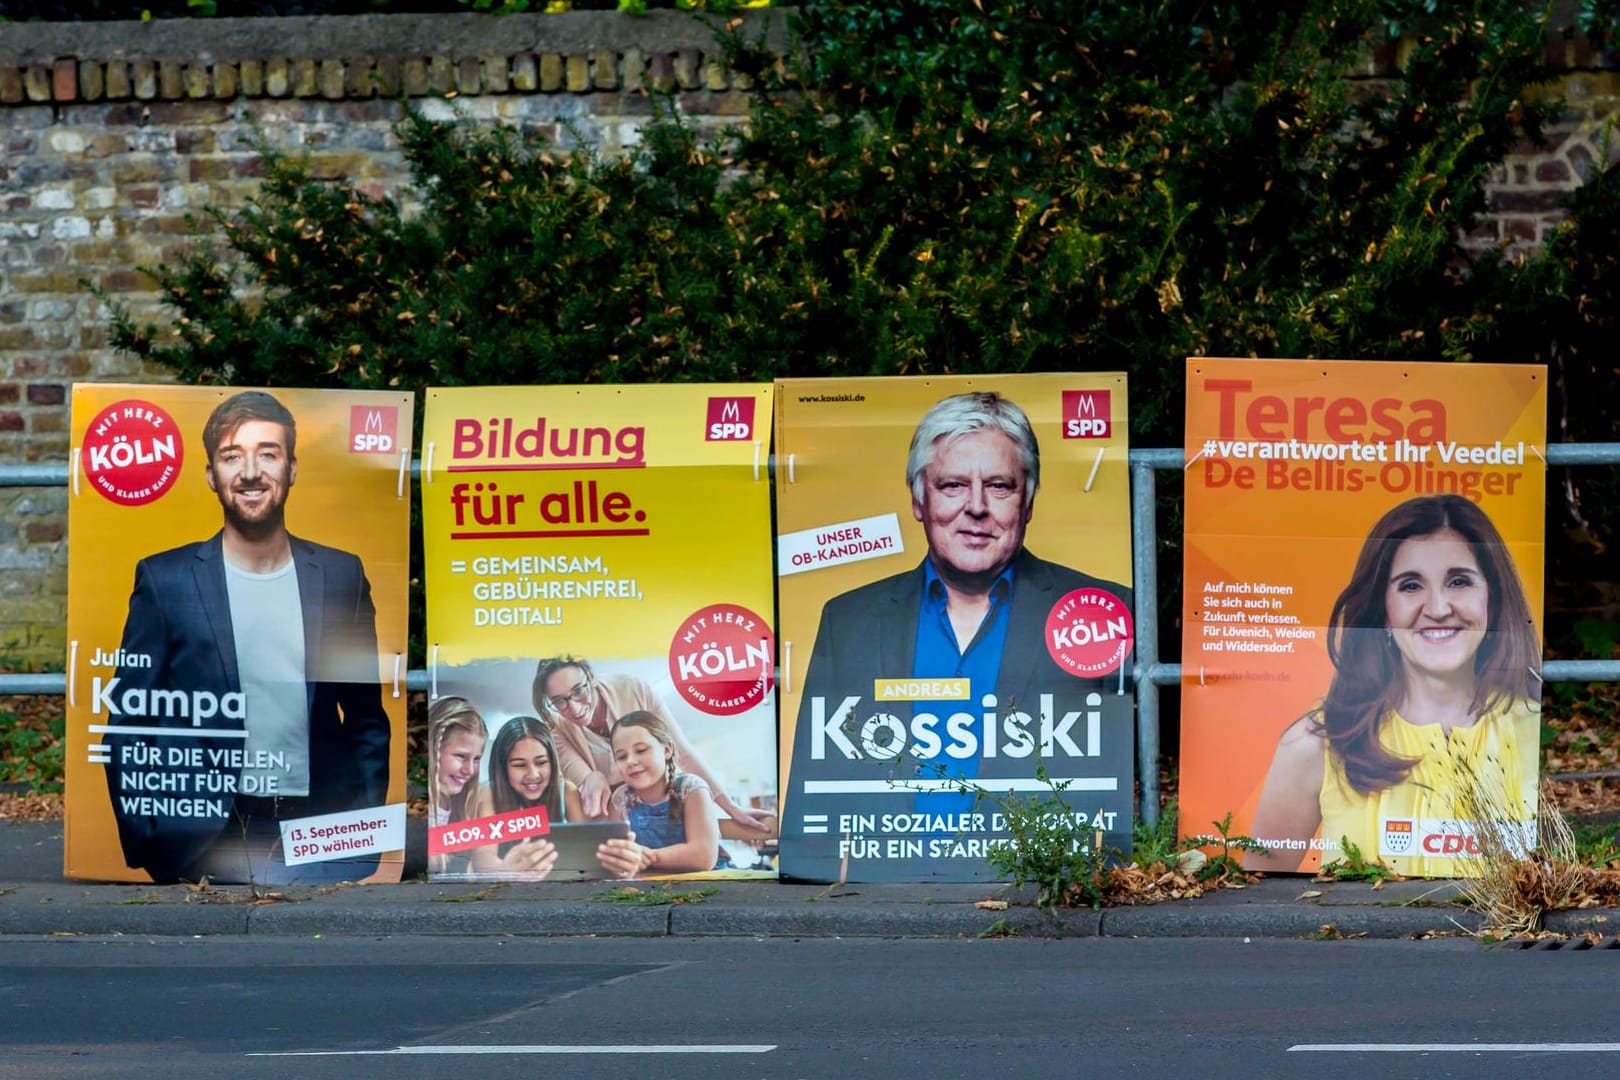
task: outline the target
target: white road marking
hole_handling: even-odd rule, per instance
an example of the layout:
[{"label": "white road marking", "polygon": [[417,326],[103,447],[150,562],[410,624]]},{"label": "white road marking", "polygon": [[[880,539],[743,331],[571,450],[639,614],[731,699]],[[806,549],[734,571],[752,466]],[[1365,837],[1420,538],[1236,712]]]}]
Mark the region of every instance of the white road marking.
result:
[{"label": "white road marking", "polygon": [[1300,1044],[1289,1047],[1287,1052],[1331,1052],[1350,1053],[1383,1052],[1414,1053],[1451,1052],[1469,1053],[1488,1052],[1597,1053],[1620,1052],[1620,1043],[1438,1043],[1434,1044]]},{"label": "white road marking", "polygon": [[654,1044],[650,1045],[437,1045],[397,1047],[385,1050],[252,1052],[244,1056],[397,1056],[420,1055],[561,1055],[606,1054],[759,1054],[774,1051],[776,1045],[724,1044]]}]

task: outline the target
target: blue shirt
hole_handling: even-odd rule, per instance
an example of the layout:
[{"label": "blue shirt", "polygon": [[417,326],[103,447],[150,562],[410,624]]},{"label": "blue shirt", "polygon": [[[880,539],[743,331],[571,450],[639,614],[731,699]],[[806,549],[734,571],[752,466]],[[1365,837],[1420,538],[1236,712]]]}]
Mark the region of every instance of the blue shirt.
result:
[{"label": "blue shirt", "polygon": [[[1014,575],[1012,563],[993,581],[989,592],[990,608],[965,650],[960,647],[949,618],[947,590],[930,557],[924,561],[924,586],[918,615],[912,677],[929,679],[968,678],[971,696],[964,700],[913,703],[913,714],[928,712],[942,719],[937,730],[944,736],[944,719],[956,711],[980,716],[982,696],[995,692],[1009,624]],[[916,809],[932,813],[965,813],[971,811],[975,796],[953,792],[917,793]],[[977,777],[979,758],[959,759],[941,753],[934,763],[942,767],[944,776]],[[922,776],[931,777],[941,773],[924,766]]]}]

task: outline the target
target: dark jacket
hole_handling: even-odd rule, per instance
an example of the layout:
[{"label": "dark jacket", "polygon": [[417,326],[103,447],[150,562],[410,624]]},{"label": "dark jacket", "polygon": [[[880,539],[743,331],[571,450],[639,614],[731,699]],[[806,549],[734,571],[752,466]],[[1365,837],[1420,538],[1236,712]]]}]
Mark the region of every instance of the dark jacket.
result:
[{"label": "dark jacket", "polygon": [[[388,789],[390,724],[382,705],[374,607],[362,562],[350,553],[289,536],[299,589],[305,644],[309,738],[309,795],[287,799],[277,816],[283,819],[384,805]],[[209,539],[156,554],[139,561],[121,643],[126,659],[113,700],[122,700],[129,689],[203,691],[222,697],[242,689],[227,591],[221,533]],[[121,802],[122,748],[139,742],[168,754],[173,747],[201,747],[204,765],[163,770],[188,775],[193,788],[210,773],[215,781],[236,771],[207,765],[209,750],[241,748],[242,740],[228,737],[172,738],[108,733],[111,760],[105,772],[126,864],[148,871],[156,881],[173,881],[203,854],[232,820],[233,794],[210,789],[173,793],[221,801],[224,814],[201,816],[143,816],[126,813]],[[124,715],[108,719],[113,725],[191,728],[190,717]],[[220,714],[197,726],[222,730],[243,730],[244,721]],[[151,659],[150,667],[128,660],[145,656]]]},{"label": "dark jacket", "polygon": [[[871,881],[974,880],[995,876],[984,857],[940,858],[930,848],[893,855],[890,847],[862,849],[856,836],[855,860],[841,858],[841,842],[882,822],[886,814],[926,810],[996,809],[965,797],[913,796],[897,786],[913,778],[936,781],[964,775],[991,782],[987,792],[1005,791],[995,781],[1029,783],[1044,764],[1055,777],[1094,777],[1108,786],[1094,790],[1082,782],[1062,796],[1067,805],[1087,813],[1112,810],[1116,827],[1107,842],[1128,847],[1134,754],[1132,694],[1121,694],[1118,673],[1086,679],[1060,666],[1046,645],[1047,617],[1068,593],[1085,588],[1103,589],[1130,607],[1131,589],[1038,558],[1024,549],[1016,559],[1006,635],[991,706],[984,703],[989,687],[972,686],[970,699],[959,701],[874,700],[875,681],[911,679],[926,570],[921,566],[834,597],[824,605],[798,711],[782,829],[781,872],[786,879]],[[936,718],[966,712],[975,746],[970,762],[944,751],[925,758],[912,721],[925,710]],[[1054,722],[1085,757],[1042,758],[1039,748],[1043,727]],[[1022,726],[1035,745],[1014,746],[1005,726],[1016,712],[1024,715]],[[998,744],[993,755],[984,753],[984,713],[994,713]],[[913,835],[885,834],[880,823],[869,843],[905,844]],[[946,722],[931,727],[944,748],[954,741]],[[860,698],[851,716],[834,715],[848,698]],[[812,758],[817,727],[822,733],[824,757]],[[955,840],[954,826],[929,836]],[[992,831],[974,831],[969,838],[982,842]],[[894,743],[897,719],[905,746]],[[861,735],[870,729],[873,739],[865,746]],[[822,699],[820,721],[815,715],[817,697]],[[948,677],[950,671],[916,677]]]},{"label": "dark jacket", "polygon": [[[869,701],[875,679],[909,677],[912,673],[918,619],[925,577],[922,563],[908,571],[859,587],[825,603],[806,678],[799,727],[803,731],[809,701],[813,696],[841,697],[859,693]],[[1005,645],[994,692],[1001,711],[1015,704],[1032,709],[1037,693],[1080,686],[1108,688],[1111,680],[1082,680],[1059,666],[1044,644],[1046,620],[1053,607],[1069,592],[1088,587],[1108,591],[1134,611],[1131,589],[1036,557],[1025,548],[1014,560],[1014,583]],[[885,703],[885,710],[894,712],[905,703]],[[979,711],[976,699],[968,711]],[[984,692],[975,687],[975,699]]]}]

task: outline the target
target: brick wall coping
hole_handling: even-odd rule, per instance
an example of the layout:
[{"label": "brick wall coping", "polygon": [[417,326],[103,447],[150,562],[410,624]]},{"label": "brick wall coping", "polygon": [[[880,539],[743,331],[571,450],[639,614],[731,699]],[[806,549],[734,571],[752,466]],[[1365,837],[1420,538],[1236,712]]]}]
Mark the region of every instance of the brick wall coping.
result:
[{"label": "brick wall coping", "polygon": [[[197,63],[344,58],[398,59],[444,54],[453,59],[526,53],[571,54],[587,50],[639,51],[648,54],[711,49],[714,43],[713,18],[675,10],[654,10],[641,17],[601,11],[495,16],[473,13],[154,20],[143,22],[11,23],[0,25],[0,67],[50,66],[60,59]],[[748,12],[741,16],[752,33],[763,27],[773,48],[786,42],[786,12],[780,8]]]}]

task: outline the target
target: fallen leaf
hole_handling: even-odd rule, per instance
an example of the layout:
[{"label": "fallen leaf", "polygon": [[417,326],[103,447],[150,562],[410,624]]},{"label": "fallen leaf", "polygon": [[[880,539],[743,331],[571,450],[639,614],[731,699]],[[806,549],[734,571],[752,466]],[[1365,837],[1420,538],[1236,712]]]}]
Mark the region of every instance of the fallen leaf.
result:
[{"label": "fallen leaf", "polygon": [[979,909],[999,911],[1006,910],[1009,906],[1008,900],[986,899],[975,902],[975,907]]}]

